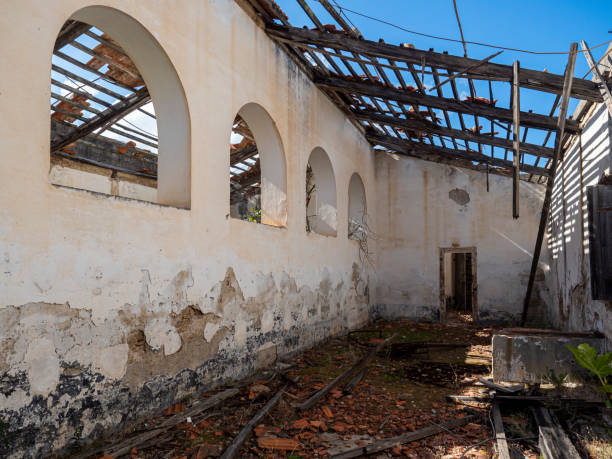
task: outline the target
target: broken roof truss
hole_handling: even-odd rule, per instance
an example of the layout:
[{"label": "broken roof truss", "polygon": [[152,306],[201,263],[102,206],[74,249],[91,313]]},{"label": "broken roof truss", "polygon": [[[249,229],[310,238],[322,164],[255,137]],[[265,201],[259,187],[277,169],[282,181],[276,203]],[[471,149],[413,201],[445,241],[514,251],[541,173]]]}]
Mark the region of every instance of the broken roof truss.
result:
[{"label": "broken roof truss", "polygon": [[[136,66],[120,45],[95,27],[78,21],[69,20],[65,23],[54,46],[51,81],[51,152],[55,155],[120,172],[156,179],[158,139],[157,132],[149,132],[125,119],[130,113],[137,111],[156,121],[155,114],[143,107],[151,102],[151,97]],[[241,118],[237,117],[233,130],[244,137],[240,144],[231,146],[230,157],[230,177],[232,202],[257,194],[259,190],[260,173],[257,147],[248,127]]]},{"label": "broken roof truss", "polygon": [[[310,29],[293,27],[286,16],[272,0],[247,0],[264,21],[267,34],[281,44],[309,73],[312,79],[355,123],[363,128],[367,139],[376,148],[427,160],[505,175],[514,175],[523,180],[545,183],[550,175],[555,142],[552,134],[560,133],[557,111],[562,105],[565,76],[518,67],[516,74],[512,66],[490,62],[498,53],[481,60],[416,49],[407,43],[397,46],[363,39],[361,33],[349,25],[340,13],[326,0],[317,0],[333,20],[333,24],[324,24],[304,0],[296,0],[312,23]],[[519,106],[497,107],[494,91],[515,92],[518,88],[553,94],[554,100],[549,113],[539,114]],[[573,78],[567,97],[601,103],[602,97],[595,82]],[[566,120],[561,145],[579,131],[580,117]],[[460,84],[470,91],[461,97]],[[528,136],[533,133],[541,142],[530,141]],[[478,88],[484,96],[480,98],[476,92]],[[516,140],[513,125],[518,127]]]}]

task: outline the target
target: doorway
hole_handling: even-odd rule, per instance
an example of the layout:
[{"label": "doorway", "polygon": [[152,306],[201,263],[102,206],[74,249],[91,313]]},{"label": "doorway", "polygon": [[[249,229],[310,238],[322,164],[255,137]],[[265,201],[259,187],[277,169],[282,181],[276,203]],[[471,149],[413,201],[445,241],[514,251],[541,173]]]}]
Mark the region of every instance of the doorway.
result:
[{"label": "doorway", "polygon": [[477,263],[475,247],[440,248],[440,318],[443,323],[450,319],[472,322],[477,322],[478,318],[477,297]]}]

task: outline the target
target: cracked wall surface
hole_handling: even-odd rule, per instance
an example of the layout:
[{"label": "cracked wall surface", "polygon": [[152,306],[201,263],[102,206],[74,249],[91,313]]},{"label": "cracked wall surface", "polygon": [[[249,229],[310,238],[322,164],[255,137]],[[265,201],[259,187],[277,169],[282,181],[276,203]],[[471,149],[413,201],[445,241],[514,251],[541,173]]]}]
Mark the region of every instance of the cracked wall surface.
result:
[{"label": "cracked wall surface", "polygon": [[[480,322],[514,322],[519,319],[530,271],[531,261],[545,190],[544,186],[520,181],[520,218],[512,219],[512,178],[492,174],[488,176],[489,188],[487,193],[487,176],[480,172],[408,158],[396,158],[380,153],[376,161],[376,182],[379,207],[377,215],[377,290],[373,316],[410,318],[432,320],[440,320],[440,248],[463,247],[475,247],[477,258],[477,299]],[[534,302],[542,311],[550,301],[550,294],[545,280],[550,270],[549,253],[543,250],[534,291]]]},{"label": "cracked wall surface", "polygon": [[[0,92],[0,113],[8,113],[9,107],[25,107],[0,126],[0,308],[0,456],[39,457],[79,439],[84,441],[112,431],[137,417],[167,407],[182,397],[249,374],[281,356],[307,347],[367,322],[373,289],[373,271],[361,263],[358,244],[348,239],[348,189],[351,176],[357,172],[363,181],[368,202],[375,202],[373,151],[361,134],[234,0],[194,2],[110,0],[95,3],[120,10],[143,25],[164,49],[181,80],[188,103],[191,126],[191,209],[183,209],[57,186],[49,183],[49,79],[53,44],[63,23],[75,12],[92,4],[85,0],[68,0],[45,5],[45,15],[30,14],[41,9],[39,0],[0,2],[0,55],[19,71],[5,74]],[[239,109],[252,101],[265,109],[275,123],[285,155],[287,175],[287,221],[284,229],[229,218],[228,153],[232,122]],[[307,159],[315,147],[324,148],[332,162],[338,194],[338,233],[335,238],[305,232],[305,180]],[[17,54],[11,45],[18,39],[24,47]]]}]

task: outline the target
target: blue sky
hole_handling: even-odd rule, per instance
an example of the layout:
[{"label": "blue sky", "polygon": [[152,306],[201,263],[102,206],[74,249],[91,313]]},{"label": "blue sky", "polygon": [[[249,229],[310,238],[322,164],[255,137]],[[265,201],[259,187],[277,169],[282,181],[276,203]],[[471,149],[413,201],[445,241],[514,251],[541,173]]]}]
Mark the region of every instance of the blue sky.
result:
[{"label": "blue sky", "polygon": [[[586,40],[590,47],[612,39],[612,1],[516,1],[510,6],[505,2],[465,0],[456,0],[466,40],[543,52],[568,50],[572,41]],[[452,0],[409,1],[391,0],[329,0],[348,9],[387,21],[410,30],[456,39],[460,38]],[[376,40],[383,38],[389,44],[411,43],[418,48],[463,55],[462,44],[419,36],[366,18],[345,10],[346,14],[367,39]],[[518,59],[522,67],[562,74],[567,62],[567,55],[536,55],[504,50],[493,62],[509,64]],[[521,89],[521,110],[532,110],[537,113],[548,114],[555,95]],[[276,0],[289,17],[294,26],[313,26],[296,0]],[[156,121],[138,110],[125,117],[124,122],[133,128],[155,135],[157,131]],[[85,87],[54,71],[51,76],[66,86],[79,87],[109,103],[114,103],[114,100],[90,87]],[[499,99],[496,106],[509,107],[509,84],[493,82],[494,98]],[[498,49],[468,44],[468,57],[479,59],[492,55]],[[53,62],[80,76],[92,79],[96,77],[54,55]],[[334,22],[317,0],[306,0],[324,24]],[[82,62],[87,62],[90,56],[68,44],[61,51]],[[526,142],[542,144],[545,138],[545,132],[530,128],[525,138]],[[580,52],[577,57],[575,76],[582,77],[589,68],[583,56]],[[469,91],[466,80],[457,78],[457,85],[461,100],[467,96]],[[126,91],[97,77],[96,83],[125,95]],[[476,82],[477,95],[489,98],[486,82]],[[82,35],[77,41],[89,47],[97,46],[97,41]],[[602,46],[592,52],[596,60],[603,55],[608,46]],[[476,123],[473,117],[464,114],[466,127],[471,129]],[[488,120],[479,119],[483,133],[491,130]],[[64,96],[69,91],[54,84],[51,90]],[[108,130],[104,135],[125,141],[130,140]],[[426,88],[434,86],[433,78],[426,75],[424,81]],[[443,97],[453,97],[448,84],[443,87]],[[458,128],[458,115],[450,114],[453,127]],[[492,152],[497,157],[505,157],[505,151],[496,149]],[[523,161],[533,165],[535,158],[526,155]],[[90,100],[92,109],[103,110],[102,106]],[[573,100],[570,105],[570,114],[578,102]],[[546,145],[551,147],[555,139],[552,135]],[[504,130],[494,126],[495,131],[504,136]],[[148,104],[145,109],[153,113],[152,104]],[[93,113],[84,112],[82,117],[89,118]],[[138,142],[139,147],[150,148]],[[99,36],[100,31],[92,29]],[[471,144],[469,148],[478,148]]]},{"label": "blue sky", "polygon": [[[519,0],[515,2],[456,0],[466,41],[482,42],[495,45],[541,52],[568,52],[571,42],[585,40],[590,47],[612,40],[612,1],[531,1]],[[391,0],[330,0],[330,3],[419,32],[456,39],[460,37],[452,0],[409,1]],[[344,10],[351,22],[359,29],[366,39],[375,40],[382,38],[389,44],[412,43],[417,49],[433,49],[439,52],[447,51],[451,54],[463,55],[462,44],[415,35]],[[568,54],[538,55],[505,50],[491,62],[509,64],[518,59],[522,67],[562,74],[567,63]],[[521,109],[548,115],[554,100],[554,95],[521,88]],[[276,0],[294,26],[313,25],[295,0]],[[510,92],[508,83],[493,83],[494,98],[499,99],[496,106],[509,107]],[[498,49],[467,44],[468,57],[481,59],[495,53]],[[335,22],[316,0],[306,0],[324,24]],[[525,141],[541,145],[545,138],[545,131],[529,129]],[[589,66],[580,52],[576,60],[575,77],[583,77]],[[469,94],[466,80],[456,79],[461,100]],[[475,82],[477,95],[489,98],[485,82]],[[596,60],[606,52],[607,44],[591,51]],[[490,132],[489,122],[481,119],[482,132]],[[472,117],[464,116],[468,128],[476,124]],[[443,90],[444,97],[453,97],[447,84]],[[432,77],[425,77],[425,86],[434,86]],[[525,155],[524,161],[532,165],[536,158]],[[570,115],[577,104],[577,100],[571,100],[569,110]],[[457,115],[450,114],[454,128],[458,123]],[[504,152],[496,149],[493,154],[497,157],[504,157]],[[552,148],[555,136],[551,136],[546,145]]]},{"label": "blue sky", "polygon": [[[517,0],[512,2],[494,1],[456,0],[466,40],[484,42],[502,46],[539,51],[568,51],[571,42],[585,40],[590,46],[612,40],[612,35],[607,32],[612,29],[612,0],[557,1]],[[458,39],[460,38],[453,7],[452,0],[335,0],[339,5],[398,25],[411,30]],[[386,42],[394,44],[409,42],[421,49],[434,48],[438,52],[447,51],[452,54],[463,55],[462,44],[421,37],[346,12],[349,17],[367,39],[376,40],[383,37]],[[521,62],[521,66],[536,69],[548,68],[549,72],[562,73],[567,62],[567,55],[539,56],[505,51],[494,62],[511,64],[516,58]],[[295,0],[276,0],[295,26],[312,25]],[[468,44],[469,57],[482,58],[494,53],[493,49]],[[333,22],[316,0],[307,0],[310,6],[322,20]],[[583,56],[578,56],[576,64],[576,75],[582,76],[589,69]],[[592,51],[597,60],[605,51],[605,46]]]}]

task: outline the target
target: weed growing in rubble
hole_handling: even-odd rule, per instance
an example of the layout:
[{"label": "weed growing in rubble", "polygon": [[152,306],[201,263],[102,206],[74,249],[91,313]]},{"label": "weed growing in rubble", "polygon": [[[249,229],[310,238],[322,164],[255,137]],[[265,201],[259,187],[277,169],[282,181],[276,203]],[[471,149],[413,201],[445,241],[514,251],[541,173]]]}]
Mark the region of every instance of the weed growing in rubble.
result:
[{"label": "weed growing in rubble", "polygon": [[612,409],[612,384],[608,384],[608,376],[612,376],[612,353],[608,353],[599,355],[596,349],[586,343],[582,343],[576,349],[570,345],[565,346],[571,351],[579,365],[585,368],[597,377],[601,385],[600,390],[607,394],[606,406]]}]

